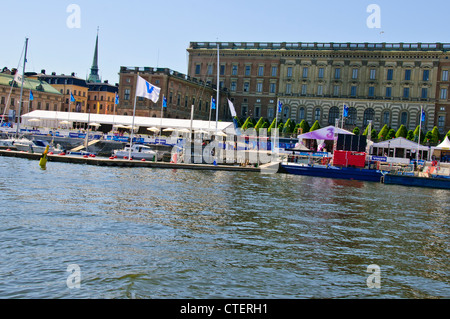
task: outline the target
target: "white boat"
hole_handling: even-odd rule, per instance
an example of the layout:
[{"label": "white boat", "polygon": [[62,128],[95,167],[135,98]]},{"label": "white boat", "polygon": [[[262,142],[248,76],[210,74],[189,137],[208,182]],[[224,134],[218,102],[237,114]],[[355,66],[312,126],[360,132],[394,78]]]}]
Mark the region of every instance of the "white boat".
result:
[{"label": "white boat", "polygon": [[43,153],[45,150],[47,145],[49,145],[49,152],[57,153],[61,153],[62,151],[59,146],[55,147],[46,141],[44,140],[35,140],[21,139],[14,142],[14,147],[19,151],[23,151],[37,153]]},{"label": "white boat", "polygon": [[147,160],[154,160],[157,155],[157,152],[150,147],[145,145],[139,144],[135,144],[131,146],[131,153],[130,152],[130,146],[128,143],[123,150],[116,150],[114,151],[114,155],[118,158],[128,158],[131,154],[131,158],[133,159],[140,160],[144,159]]}]

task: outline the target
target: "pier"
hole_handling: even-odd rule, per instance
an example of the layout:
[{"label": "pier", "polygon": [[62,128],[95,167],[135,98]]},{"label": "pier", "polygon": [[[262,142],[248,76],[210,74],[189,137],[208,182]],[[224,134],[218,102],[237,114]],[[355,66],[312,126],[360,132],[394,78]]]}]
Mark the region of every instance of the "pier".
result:
[{"label": "pier", "polygon": [[[124,167],[142,167],[155,168],[178,169],[212,170],[221,171],[260,172],[265,168],[269,168],[273,165],[278,165],[278,163],[269,163],[258,167],[248,166],[228,165],[220,164],[216,165],[210,164],[182,163],[159,162],[122,159],[113,159],[101,157],[84,157],[78,156],[51,154],[53,155],[48,155],[48,162],[56,162],[91,165],[101,166]],[[39,161],[41,153],[32,153],[20,151],[8,150],[0,149],[0,156],[23,158]]]}]

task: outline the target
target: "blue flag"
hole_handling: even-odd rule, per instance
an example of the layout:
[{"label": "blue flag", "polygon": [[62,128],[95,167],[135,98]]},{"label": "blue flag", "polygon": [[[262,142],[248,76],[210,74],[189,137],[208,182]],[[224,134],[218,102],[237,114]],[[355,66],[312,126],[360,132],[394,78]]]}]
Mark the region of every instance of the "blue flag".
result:
[{"label": "blue flag", "polygon": [[280,100],[278,103],[278,112],[281,113],[282,109],[282,104]]},{"label": "blue flag", "polygon": [[215,110],[216,108],[216,101],[213,97],[211,103],[211,109]]},{"label": "blue flag", "polygon": [[343,116],[346,117],[348,117],[348,110],[349,110],[348,106],[344,104]]},{"label": "blue flag", "polygon": [[163,96],[163,107],[166,108],[167,106],[167,100],[165,96]]},{"label": "blue flag", "polygon": [[32,101],[34,100],[34,97],[32,92],[30,88],[30,95],[29,100]]},{"label": "blue flag", "polygon": [[115,95],[115,104],[119,104],[119,97],[117,93]]},{"label": "blue flag", "polygon": [[71,91],[70,94],[70,100],[71,102],[75,102],[75,99]]},{"label": "blue flag", "polygon": [[425,122],[426,118],[426,115],[424,110],[422,110],[421,118],[422,122]]}]

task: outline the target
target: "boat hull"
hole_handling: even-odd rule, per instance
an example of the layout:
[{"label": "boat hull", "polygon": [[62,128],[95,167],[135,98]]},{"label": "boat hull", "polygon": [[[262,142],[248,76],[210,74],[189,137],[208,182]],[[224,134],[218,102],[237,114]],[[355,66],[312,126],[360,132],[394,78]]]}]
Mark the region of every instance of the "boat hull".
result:
[{"label": "boat hull", "polygon": [[[153,161],[156,155],[156,152],[147,153],[135,152],[131,152],[131,156],[133,159],[140,160],[144,159],[147,160]],[[119,158],[123,158],[128,157],[130,155],[128,151],[122,151],[124,150],[115,152],[115,155]]]},{"label": "boat hull", "polygon": [[432,178],[402,175],[386,174],[383,178],[384,184],[392,184],[405,186],[418,187],[434,188],[443,189],[450,189],[450,178]]},{"label": "boat hull", "polygon": [[329,178],[341,179],[354,180],[376,182],[380,182],[382,175],[381,171],[377,170],[357,168],[343,167],[330,167],[306,166],[291,164],[281,164],[282,170],[283,171],[289,174],[318,177]]}]

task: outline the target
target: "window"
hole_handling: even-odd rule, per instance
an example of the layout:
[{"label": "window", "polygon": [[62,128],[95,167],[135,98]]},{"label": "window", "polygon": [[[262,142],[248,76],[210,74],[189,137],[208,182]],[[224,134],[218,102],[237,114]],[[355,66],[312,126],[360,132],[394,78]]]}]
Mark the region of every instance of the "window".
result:
[{"label": "window", "polygon": [[314,120],[320,121],[321,114],[321,110],[320,108],[316,108],[314,112]]},{"label": "window", "polygon": [[237,84],[236,81],[232,81],[231,83],[230,90],[232,91],[236,91]]},{"label": "window", "polygon": [[283,117],[286,118],[289,116],[289,107],[287,106],[285,106],[283,110]]},{"label": "window", "polygon": [[264,66],[259,66],[258,69],[258,76],[264,76]]},{"label": "window", "polygon": [[241,113],[242,111],[242,116],[247,116],[247,106],[242,106],[241,109],[242,109]]},{"label": "window", "polygon": [[376,78],[376,69],[370,69],[370,73],[369,76],[370,80],[375,80]]},{"label": "window", "polygon": [[275,93],[276,91],[276,83],[270,83],[270,93]]},{"label": "window", "polygon": [[255,112],[254,116],[257,118],[261,117],[260,116],[260,107],[258,106],[255,107]]},{"label": "window", "polygon": [[124,92],[124,100],[129,100],[130,98],[130,89],[125,89]]},{"label": "window", "polygon": [[273,119],[274,117],[274,110],[273,108],[269,108],[268,111],[268,118]]},{"label": "window", "polygon": [[244,82],[244,92],[248,92],[249,90],[249,82]]},{"label": "window", "polygon": [[408,118],[408,113],[405,111],[404,110],[401,114],[400,119],[400,124],[406,126],[407,126]]},{"label": "window", "polygon": [[382,124],[384,125],[388,125],[389,127],[390,119],[390,112],[388,111],[384,111],[383,114]]},{"label": "window", "polygon": [[318,73],[318,78],[322,79],[323,77],[324,79],[324,68],[319,68]]},{"label": "window", "polygon": [[225,73],[225,65],[220,65],[220,75],[224,75]]},{"label": "window", "polygon": [[337,79],[340,79],[341,77],[341,70],[340,68],[336,68],[335,71],[335,77],[333,78]]},{"label": "window", "polygon": [[422,88],[421,93],[421,99],[427,99],[428,93],[428,89],[426,88]]},{"label": "window", "polygon": [[388,98],[392,97],[392,87],[386,87],[386,98]]},{"label": "window", "polygon": [[323,85],[318,85],[317,90],[317,95],[323,95]]},{"label": "window", "polygon": [[388,69],[387,72],[387,80],[389,81],[393,80],[393,69]]},{"label": "window", "polygon": [[445,125],[445,116],[439,116],[438,119],[438,127],[444,127]]},{"label": "window", "polygon": [[307,78],[308,76],[308,69],[309,71],[308,67],[304,67],[303,70],[302,76],[303,78]]},{"label": "window", "polygon": [[307,93],[307,85],[305,84],[303,84],[301,88],[301,93],[302,95],[306,95]]},{"label": "window", "polygon": [[356,97],[357,93],[357,86],[353,86],[351,87],[351,91],[350,93],[351,97]]},{"label": "window", "polygon": [[442,77],[441,81],[448,81],[448,79],[449,71],[447,70],[443,70],[442,73]]},{"label": "window", "polygon": [[238,71],[238,66],[237,65],[233,65],[232,68],[232,75],[237,75]]},{"label": "window", "polygon": [[356,68],[353,68],[352,71],[352,79],[357,79],[358,77],[358,71],[360,71]]},{"label": "window", "polygon": [[335,106],[334,106],[330,108],[329,113],[328,120],[328,124],[333,125],[335,124],[337,118],[338,120],[340,115],[339,108]]},{"label": "window", "polygon": [[403,91],[403,98],[409,98],[410,92],[410,88],[404,88]]},{"label": "window", "polygon": [[177,96],[177,106],[180,106],[181,102],[181,96],[179,93]]},{"label": "window", "polygon": [[277,68],[276,66],[272,66],[271,72],[271,76],[274,77],[278,76],[277,75]]},{"label": "window", "polygon": [[258,82],[256,87],[256,91],[259,93],[260,93],[262,92],[263,84],[262,82]]},{"label": "window", "polygon": [[292,85],[289,83],[287,84],[286,85],[286,94],[291,94],[292,89]]},{"label": "window", "polygon": [[333,94],[334,96],[338,96],[340,91],[340,86],[338,85],[334,85],[333,88]]},{"label": "window", "polygon": [[248,65],[246,66],[245,67],[245,76],[250,76],[251,71],[251,67],[252,66]]},{"label": "window", "polygon": [[298,112],[299,121],[300,123],[300,121],[305,119],[305,108],[303,107],[301,107]]},{"label": "window", "polygon": [[208,65],[207,69],[207,73],[208,75],[212,75],[214,73],[212,72],[213,66],[212,65]]},{"label": "window", "polygon": [[423,81],[429,81],[429,70],[424,70],[423,73]]},{"label": "window", "polygon": [[440,93],[440,99],[444,100],[448,98],[447,97],[448,89],[446,88],[441,88]]},{"label": "window", "polygon": [[369,87],[368,96],[370,97],[374,97],[375,95],[375,87],[371,86],[373,87]]},{"label": "window", "polygon": [[288,67],[287,70],[287,77],[292,77],[292,67]]},{"label": "window", "polygon": [[363,121],[363,125],[366,126],[369,124],[369,121],[373,121],[375,112],[372,108],[369,108],[364,111]]},{"label": "window", "polygon": [[355,107],[350,107],[348,110],[348,115],[345,121],[346,124],[349,125],[356,125],[357,115],[357,111]]},{"label": "window", "polygon": [[411,70],[409,69],[407,70],[405,70],[405,81],[410,81],[411,79]]},{"label": "window", "polygon": [[195,74],[198,75],[200,74],[201,70],[201,65],[199,64],[198,63],[195,67]]}]

